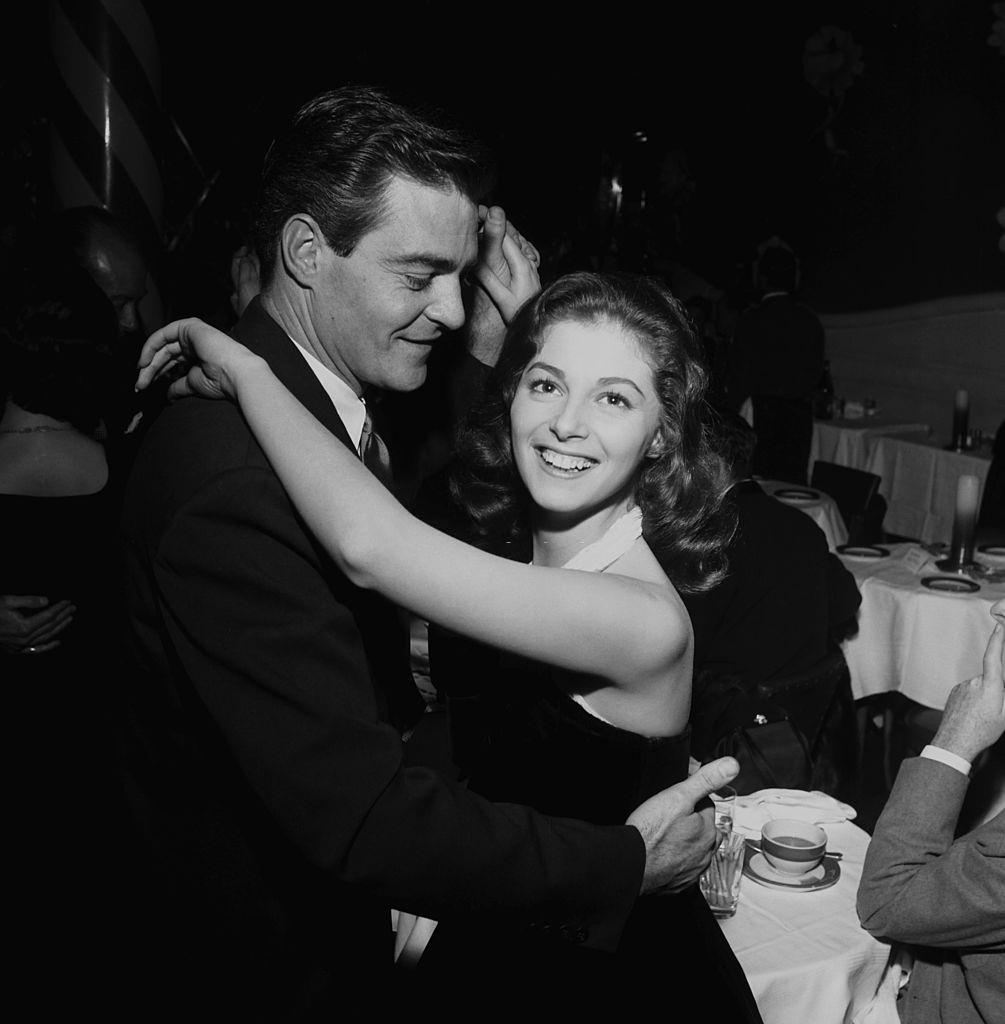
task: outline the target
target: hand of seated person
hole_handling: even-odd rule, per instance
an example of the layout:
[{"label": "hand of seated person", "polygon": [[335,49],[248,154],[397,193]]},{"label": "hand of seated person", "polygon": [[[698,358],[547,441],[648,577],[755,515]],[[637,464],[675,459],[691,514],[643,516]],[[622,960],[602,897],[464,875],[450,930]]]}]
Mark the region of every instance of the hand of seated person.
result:
[{"label": "hand of seated person", "polygon": [[8,654],[37,653],[51,650],[60,645],[60,636],[71,623],[76,609],[69,600],[61,600],[50,604],[48,597],[33,595],[0,595],[0,649]]}]

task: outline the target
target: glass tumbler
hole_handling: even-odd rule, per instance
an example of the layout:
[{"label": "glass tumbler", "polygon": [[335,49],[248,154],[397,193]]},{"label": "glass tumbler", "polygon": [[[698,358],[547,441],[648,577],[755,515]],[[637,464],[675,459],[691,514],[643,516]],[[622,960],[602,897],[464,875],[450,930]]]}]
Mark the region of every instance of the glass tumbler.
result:
[{"label": "glass tumbler", "polygon": [[720,918],[728,918],[734,915],[738,906],[746,843],[743,835],[734,831],[724,835],[714,853],[708,869],[700,876],[699,883],[700,889],[715,917]]}]

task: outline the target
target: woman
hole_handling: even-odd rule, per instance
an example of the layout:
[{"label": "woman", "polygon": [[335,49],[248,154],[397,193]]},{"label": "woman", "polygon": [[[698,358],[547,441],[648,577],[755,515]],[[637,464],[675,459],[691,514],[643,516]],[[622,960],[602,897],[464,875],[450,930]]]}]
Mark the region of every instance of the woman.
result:
[{"label": "woman", "polygon": [[[476,494],[476,518],[486,528],[499,521],[527,529],[534,557],[530,565],[494,555],[440,533],[416,519],[282,388],[262,361],[200,321],[176,321],[150,337],[141,357],[140,388],[186,361],[195,363],[169,393],[235,398],[302,515],[347,576],[424,618],[514,659],[526,701],[517,701],[493,739],[505,755],[470,783],[501,799],[524,799],[515,792],[530,783],[529,801],[544,810],[619,824],[642,797],[685,776],[692,656],[691,626],[678,594],[642,532],[654,540],[682,587],[701,588],[720,576],[730,525],[722,511],[723,478],[705,436],[702,415],[705,381],[698,340],[683,309],[660,284],[646,280],[576,273],[561,279],[524,305],[510,325],[504,351],[465,441],[476,474],[461,488]],[[734,998],[737,1019],[758,1019],[745,980],[696,888],[678,902],[661,903],[659,941],[648,928],[625,940],[633,963],[645,963],[687,937],[688,955]],[[422,965],[435,965],[443,949],[445,970],[455,970],[474,929],[482,952],[491,940],[493,971],[519,947],[489,922],[465,921],[439,927]],[[555,765],[553,751],[572,733],[585,760],[566,767],[560,783],[516,777],[508,748],[526,750],[526,735],[544,730],[532,764]],[[602,791],[577,781],[599,767],[619,780]]]},{"label": "woman", "polygon": [[[26,643],[4,642],[0,663],[4,684],[9,815],[19,884],[13,896],[13,922],[24,950],[51,946],[53,921],[60,921],[60,940],[74,955],[51,962],[78,993],[95,982],[86,950],[101,945],[105,925],[114,934],[109,894],[118,874],[122,824],[110,728],[110,692],[116,667],[110,637],[116,504],[105,449],[96,436],[117,326],[113,306],[82,270],[50,264],[11,281],[0,342],[0,375],[6,395],[0,426],[0,521],[3,525],[0,589],[7,603],[44,603],[52,615],[36,626],[25,616]],[[18,967],[27,978],[35,968],[27,956]],[[84,836],[102,836],[102,842],[75,841]]]}]

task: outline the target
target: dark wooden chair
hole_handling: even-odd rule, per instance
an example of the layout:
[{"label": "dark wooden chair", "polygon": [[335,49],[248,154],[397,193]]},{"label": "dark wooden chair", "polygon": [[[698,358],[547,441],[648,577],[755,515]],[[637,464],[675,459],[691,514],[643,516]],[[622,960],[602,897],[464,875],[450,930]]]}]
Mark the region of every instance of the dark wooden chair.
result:
[{"label": "dark wooden chair", "polygon": [[872,544],[884,540],[883,521],[886,509],[885,499],[877,492],[882,478],[877,474],[821,460],[815,460],[811,475],[810,486],[831,496],[837,505],[848,532],[848,544]]},{"label": "dark wooden chair", "polygon": [[809,670],[758,684],[758,696],[783,708],[800,729],[808,742],[813,769],[812,788],[844,799],[855,790],[860,762],[849,670],[841,649],[836,647]]}]

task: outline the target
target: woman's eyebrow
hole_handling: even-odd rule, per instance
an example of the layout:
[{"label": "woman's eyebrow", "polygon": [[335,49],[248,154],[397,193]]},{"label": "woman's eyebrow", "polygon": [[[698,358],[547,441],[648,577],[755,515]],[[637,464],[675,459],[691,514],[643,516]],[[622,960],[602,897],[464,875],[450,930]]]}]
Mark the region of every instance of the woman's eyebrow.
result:
[{"label": "woman's eyebrow", "polygon": [[638,392],[644,399],[645,395],[641,388],[631,378],[617,377],[602,378],[597,382],[604,386],[610,386],[620,384],[629,386]]}]

